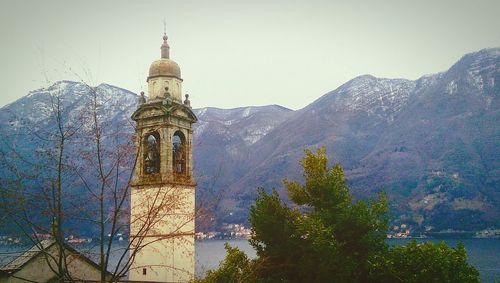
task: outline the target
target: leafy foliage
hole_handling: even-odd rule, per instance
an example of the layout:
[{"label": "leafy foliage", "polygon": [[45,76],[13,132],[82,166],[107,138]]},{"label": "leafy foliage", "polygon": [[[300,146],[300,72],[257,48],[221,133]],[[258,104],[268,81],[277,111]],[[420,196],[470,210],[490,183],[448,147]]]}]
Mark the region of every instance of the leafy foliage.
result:
[{"label": "leafy foliage", "polygon": [[212,271],[208,271],[206,276],[201,282],[213,283],[220,282],[245,282],[249,281],[250,269],[250,262],[248,258],[245,253],[241,251],[237,248],[232,247],[226,243],[225,247],[227,254],[225,259],[217,270]]},{"label": "leafy foliage", "polygon": [[479,275],[478,271],[467,263],[467,257],[465,247],[461,243],[455,248],[450,248],[445,242],[436,243],[428,242],[419,244],[415,241],[411,241],[407,245],[401,246],[396,246],[390,250],[384,261],[385,265],[379,265],[378,275],[381,282],[425,282],[429,283],[436,282],[479,282]]},{"label": "leafy foliage", "polygon": [[385,240],[388,223],[388,203],[384,193],[379,193],[378,198],[353,203],[347,186],[342,167],[338,163],[329,169],[325,148],[320,148],[316,153],[306,150],[301,164],[304,170],[305,184],[287,180],[284,181],[289,197],[297,205],[291,208],[281,201],[275,189],[270,195],[260,188],[258,197],[250,212],[250,221],[252,225],[253,233],[250,243],[257,252],[257,258],[251,261],[240,250],[226,246],[227,257],[217,270],[209,272],[207,276],[202,282],[479,282],[479,275],[476,269],[468,264],[464,247],[450,248],[444,243],[435,244],[431,243],[419,244],[412,242],[405,246],[388,247]]}]

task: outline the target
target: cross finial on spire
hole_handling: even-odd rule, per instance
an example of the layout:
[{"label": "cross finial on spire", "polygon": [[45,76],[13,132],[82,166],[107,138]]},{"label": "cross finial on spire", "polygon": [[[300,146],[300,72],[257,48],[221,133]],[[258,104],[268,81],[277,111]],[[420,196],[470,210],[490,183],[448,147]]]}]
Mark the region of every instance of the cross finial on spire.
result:
[{"label": "cross finial on spire", "polygon": [[161,58],[168,59],[169,59],[169,46],[167,42],[168,36],[167,38],[166,31],[166,21],[164,16],[163,22],[164,26],[164,30],[163,43],[161,47]]},{"label": "cross finial on spire", "polygon": [[166,21],[165,16],[163,20],[164,30],[164,36],[166,36]]}]

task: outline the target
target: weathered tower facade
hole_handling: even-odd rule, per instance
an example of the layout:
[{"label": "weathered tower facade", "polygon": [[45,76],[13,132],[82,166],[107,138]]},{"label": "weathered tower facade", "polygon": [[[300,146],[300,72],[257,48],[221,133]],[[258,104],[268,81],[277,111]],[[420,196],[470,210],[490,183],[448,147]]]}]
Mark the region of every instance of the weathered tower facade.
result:
[{"label": "weathered tower facade", "polygon": [[137,123],[136,132],[136,143],[139,151],[132,181],[131,200],[131,229],[130,234],[131,250],[130,255],[133,261],[129,274],[129,280],[136,281],[165,282],[185,282],[194,278],[195,247],[194,238],[195,196],[195,183],[192,172],[192,124],[198,120],[192,111],[188,97],[182,102],[182,80],[179,66],[169,56],[169,46],[165,34],[161,48],[161,58],[151,63],[148,79],[148,100],[142,92],[139,105],[132,118]]}]

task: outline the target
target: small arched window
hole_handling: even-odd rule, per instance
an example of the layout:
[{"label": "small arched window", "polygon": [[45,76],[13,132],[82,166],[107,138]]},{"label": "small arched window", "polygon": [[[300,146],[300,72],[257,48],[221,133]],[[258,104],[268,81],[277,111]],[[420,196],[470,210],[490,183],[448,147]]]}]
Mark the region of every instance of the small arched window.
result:
[{"label": "small arched window", "polygon": [[160,138],[158,132],[153,132],[146,135],[144,139],[144,172],[147,174],[160,173]]},{"label": "small arched window", "polygon": [[177,174],[184,174],[186,171],[186,145],[185,138],[184,134],[180,131],[176,131],[173,136],[172,141],[173,159],[173,172]]}]

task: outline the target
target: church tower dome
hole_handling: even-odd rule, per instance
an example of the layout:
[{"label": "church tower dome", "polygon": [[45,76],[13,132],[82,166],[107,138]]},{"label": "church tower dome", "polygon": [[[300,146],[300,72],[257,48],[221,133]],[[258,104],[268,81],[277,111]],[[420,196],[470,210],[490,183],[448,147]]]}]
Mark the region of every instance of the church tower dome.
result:
[{"label": "church tower dome", "polygon": [[149,72],[148,80],[155,77],[161,77],[159,76],[168,77],[174,77],[180,79],[181,79],[181,74],[180,69],[177,63],[172,60],[168,59],[160,59],[155,61],[150,65]]},{"label": "church tower dome", "polygon": [[170,59],[170,47],[167,42],[168,38],[165,34],[163,37],[163,43],[161,46],[161,58],[153,62],[150,66],[149,71],[149,75],[147,79],[150,99],[163,99],[169,96],[176,102],[181,103],[182,99],[182,84],[181,71],[179,65],[174,61]]},{"label": "church tower dome", "polygon": [[177,63],[169,58],[169,52],[170,48],[167,42],[168,38],[165,34],[163,37],[163,43],[161,47],[161,59],[154,61],[151,65],[149,71],[148,82],[150,78],[162,76],[169,77],[175,77],[181,80],[181,75],[180,68]]}]

